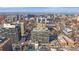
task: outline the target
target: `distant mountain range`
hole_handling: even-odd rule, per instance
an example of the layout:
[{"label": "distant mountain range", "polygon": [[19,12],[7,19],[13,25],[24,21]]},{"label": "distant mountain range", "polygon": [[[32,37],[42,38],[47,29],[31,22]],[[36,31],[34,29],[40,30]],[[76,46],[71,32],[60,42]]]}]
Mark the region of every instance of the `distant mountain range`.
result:
[{"label": "distant mountain range", "polygon": [[18,12],[22,13],[26,13],[24,12],[29,13],[78,13],[79,15],[79,7],[0,7],[0,13],[7,13],[5,12],[10,13],[10,12],[13,13],[11,12],[20,13]]}]

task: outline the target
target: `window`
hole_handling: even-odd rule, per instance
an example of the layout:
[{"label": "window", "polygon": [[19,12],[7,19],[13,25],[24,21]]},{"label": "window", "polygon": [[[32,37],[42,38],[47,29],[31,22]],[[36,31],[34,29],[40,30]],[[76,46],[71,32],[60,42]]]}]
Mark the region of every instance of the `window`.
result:
[{"label": "window", "polygon": [[40,21],[42,20],[38,19],[38,23],[42,22]]},{"label": "window", "polygon": [[42,23],[45,23],[45,19],[42,19]]}]

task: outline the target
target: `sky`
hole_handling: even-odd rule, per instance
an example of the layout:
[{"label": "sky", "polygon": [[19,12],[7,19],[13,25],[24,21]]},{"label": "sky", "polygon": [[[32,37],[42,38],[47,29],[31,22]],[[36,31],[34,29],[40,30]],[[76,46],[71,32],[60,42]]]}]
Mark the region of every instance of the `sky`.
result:
[{"label": "sky", "polygon": [[79,7],[0,7],[0,12],[56,12],[59,13],[57,12],[64,13],[79,13]]}]

